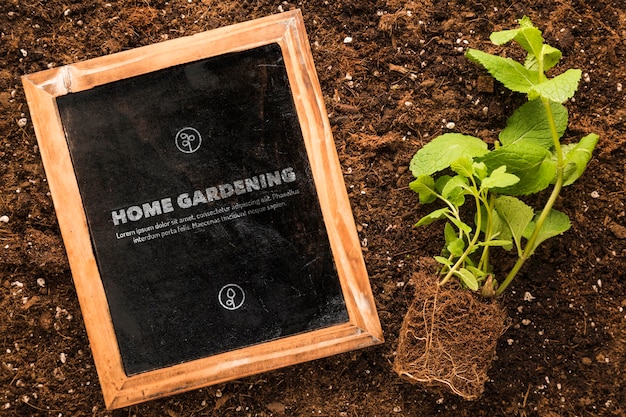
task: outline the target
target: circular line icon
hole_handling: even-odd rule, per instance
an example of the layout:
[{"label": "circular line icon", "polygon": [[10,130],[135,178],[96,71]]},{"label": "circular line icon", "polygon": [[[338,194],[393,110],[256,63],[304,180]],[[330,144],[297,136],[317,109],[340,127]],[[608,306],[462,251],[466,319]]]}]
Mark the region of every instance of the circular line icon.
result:
[{"label": "circular line icon", "polygon": [[228,310],[237,310],[244,304],[245,300],[245,292],[239,285],[235,284],[228,284],[223,287],[219,290],[218,298],[220,305],[224,308]]},{"label": "circular line icon", "polygon": [[176,146],[181,152],[189,154],[196,152],[199,149],[202,142],[202,138],[198,130],[194,128],[190,127],[186,127],[177,132],[175,140]]}]

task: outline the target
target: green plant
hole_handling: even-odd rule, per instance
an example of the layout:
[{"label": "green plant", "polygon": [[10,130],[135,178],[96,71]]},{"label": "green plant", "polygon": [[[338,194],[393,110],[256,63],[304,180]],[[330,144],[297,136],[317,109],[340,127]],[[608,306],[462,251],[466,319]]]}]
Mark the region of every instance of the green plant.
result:
[{"label": "green plant", "polygon": [[[480,138],[456,133],[444,134],[434,139],[417,152],[411,161],[410,168],[416,178],[409,187],[419,194],[421,204],[443,201],[446,205],[420,219],[416,226],[427,225],[438,220],[446,220],[444,231],[445,245],[442,255],[434,258],[443,265],[441,285],[455,277],[465,286],[488,297],[500,295],[509,285],[525,262],[545,240],[563,233],[571,227],[567,215],[553,208],[562,187],[572,184],[584,171],[598,140],[597,134],[589,134],[576,143],[562,144],[561,139],[568,125],[568,111],[562,104],[572,97],[577,89],[581,74],[580,69],[570,69],[550,79],[545,73],[556,65],[562,56],[559,50],[545,43],[541,32],[527,16],[519,20],[520,28],[492,33],[490,39],[496,46],[516,41],[527,53],[524,63],[473,49],[466,51],[468,59],[483,66],[494,78],[511,91],[527,94],[528,101],[512,113],[492,150]],[[517,261],[501,283],[496,282],[491,264],[490,251],[494,246],[517,251]],[[537,212],[518,197],[540,192],[551,186],[552,190],[543,208]],[[464,211],[466,200],[473,201],[470,218]]]}]

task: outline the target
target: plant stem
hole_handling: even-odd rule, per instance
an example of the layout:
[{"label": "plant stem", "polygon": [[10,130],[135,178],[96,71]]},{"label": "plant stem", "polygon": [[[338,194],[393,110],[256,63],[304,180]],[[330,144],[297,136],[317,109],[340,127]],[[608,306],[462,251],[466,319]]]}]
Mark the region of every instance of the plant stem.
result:
[{"label": "plant stem", "polygon": [[515,277],[526,261],[533,253],[536,248],[536,241],[545,221],[558,197],[560,193],[563,183],[564,160],[559,137],[554,120],[554,117],[550,103],[550,100],[542,97],[541,99],[547,114],[547,117],[557,158],[556,173],[556,177],[555,184],[550,196],[538,218],[532,233],[523,252],[505,279],[496,291],[496,297],[503,293]]},{"label": "plant stem", "polygon": [[452,266],[446,275],[439,283],[440,286],[445,284],[452,276],[463,264],[469,255],[473,250],[478,240],[480,234],[481,224],[481,201],[480,196],[477,192],[474,196],[476,204],[476,218],[477,216],[476,225],[476,231],[472,239],[468,244],[468,246],[464,252],[459,258],[456,263]]},{"label": "plant stem", "polygon": [[[489,195],[488,200],[486,205],[487,209],[487,224],[485,234],[485,242],[487,243],[492,240],[493,226],[493,213],[495,202],[495,198],[493,195]],[[487,275],[489,267],[489,245],[485,245],[477,268],[486,273]]]}]

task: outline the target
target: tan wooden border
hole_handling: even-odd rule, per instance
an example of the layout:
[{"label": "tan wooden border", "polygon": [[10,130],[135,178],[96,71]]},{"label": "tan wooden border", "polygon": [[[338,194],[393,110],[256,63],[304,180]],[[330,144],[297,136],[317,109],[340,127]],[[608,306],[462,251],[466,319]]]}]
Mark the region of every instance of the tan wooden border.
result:
[{"label": "tan wooden border", "polygon": [[[113,409],[351,350],[382,343],[383,337],[333,139],[301,14],[296,10],[185,37],[27,75],[22,79],[59,223],[66,249],[107,408]],[[125,375],[99,271],[97,266],[83,207],[55,97],[86,90],[115,81],[210,57],[249,49],[277,42],[281,47],[325,223],[349,315],[348,323],[308,332],[132,376]]]}]

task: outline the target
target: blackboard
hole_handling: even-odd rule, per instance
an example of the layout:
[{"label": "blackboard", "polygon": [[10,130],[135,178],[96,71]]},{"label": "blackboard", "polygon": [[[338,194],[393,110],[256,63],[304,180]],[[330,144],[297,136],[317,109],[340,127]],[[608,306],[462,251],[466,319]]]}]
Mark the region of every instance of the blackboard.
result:
[{"label": "blackboard", "polygon": [[193,62],[56,98],[69,147],[126,372],[130,375],[326,326],[347,322],[348,318],[289,85],[280,45],[274,44]]},{"label": "blackboard", "polygon": [[383,342],[383,336],[339,162],[300,11],[296,10],[23,76],[23,84],[99,379],[107,409],[113,409]]}]

